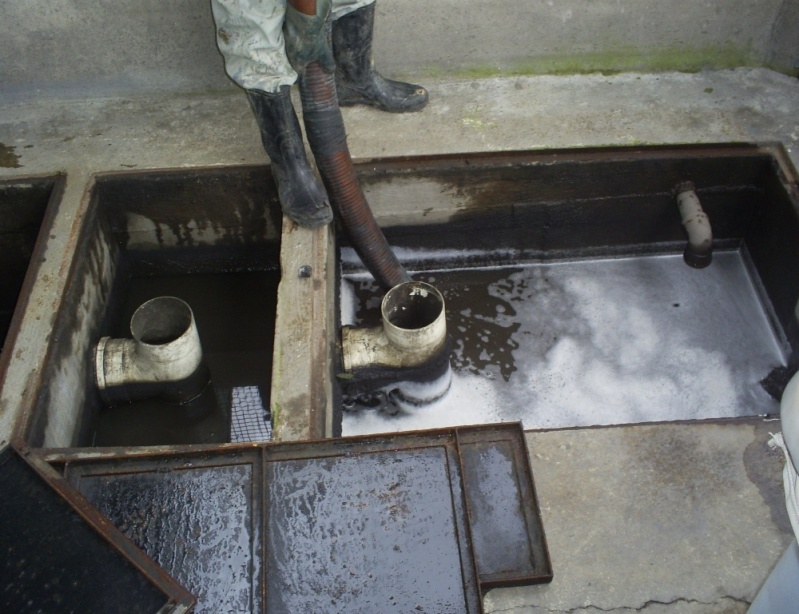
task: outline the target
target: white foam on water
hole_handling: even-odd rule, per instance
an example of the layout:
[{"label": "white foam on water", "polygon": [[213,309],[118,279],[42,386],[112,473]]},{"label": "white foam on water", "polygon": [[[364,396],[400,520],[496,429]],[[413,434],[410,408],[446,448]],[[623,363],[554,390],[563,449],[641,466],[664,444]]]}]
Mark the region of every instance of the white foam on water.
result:
[{"label": "white foam on water", "polygon": [[[428,261],[451,262],[463,261],[472,259],[485,261],[491,259],[496,260],[507,260],[518,257],[518,250],[506,249],[492,250],[460,249],[432,250],[424,248],[413,248],[396,246],[391,249],[400,262]],[[344,247],[339,250],[339,259],[342,264],[356,269],[361,269],[363,264],[355,249],[350,247]],[[363,271],[355,273],[348,273],[347,278],[356,278],[360,280],[373,278],[368,272]]]},{"label": "white foam on water", "polygon": [[348,283],[340,283],[340,324],[343,326],[349,326],[354,324],[356,320],[357,301],[352,284]]},{"label": "white foam on water", "polygon": [[495,407],[496,393],[489,380],[482,381],[477,377],[453,374],[450,389],[444,398],[424,406],[416,407],[404,407],[394,417],[371,409],[345,413],[342,425],[342,435],[346,436],[387,432],[394,432],[449,427],[461,425],[500,422],[501,418]]},{"label": "white foam on water", "polygon": [[[482,351],[473,353],[485,367],[454,373],[451,391],[436,403],[391,417],[372,412],[344,415],[344,434],[408,430],[462,424],[522,420],[526,429],[745,416],[776,412],[779,408],[758,383],[775,367],[785,364],[782,352],[748,276],[740,253],[717,253],[710,268],[699,271],[688,268],[677,255],[516,266],[508,269],[507,277],[489,285],[488,295],[497,299],[493,336],[518,326],[506,339],[491,340],[511,345],[514,369],[505,382],[487,343],[486,313],[475,315],[467,308],[460,313],[473,319],[473,331],[451,330],[458,353],[467,343]],[[447,271],[438,271],[435,276],[444,279]]]}]

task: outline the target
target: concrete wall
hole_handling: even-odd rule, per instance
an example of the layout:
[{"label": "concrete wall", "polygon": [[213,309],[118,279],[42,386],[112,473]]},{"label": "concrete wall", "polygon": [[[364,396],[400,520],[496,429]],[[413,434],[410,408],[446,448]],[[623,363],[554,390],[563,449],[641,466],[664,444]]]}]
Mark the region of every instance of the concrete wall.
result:
[{"label": "concrete wall", "polygon": [[[479,74],[498,70],[523,74],[631,70],[694,69],[764,64],[768,53],[773,26],[784,4],[799,5],[796,0],[493,0],[487,3],[452,0],[407,0],[403,3],[386,2],[386,20],[407,21],[413,29],[396,28],[383,30],[381,44],[392,50],[390,57],[407,70]],[[405,17],[411,3],[416,10]],[[403,39],[415,41],[403,48]],[[457,8],[466,5],[469,11]]]},{"label": "concrete wall", "polygon": [[[784,69],[799,64],[799,37],[795,36],[799,13],[799,0],[490,0],[379,0],[375,56],[385,73],[396,75],[463,76],[633,70],[687,70],[773,63]],[[89,96],[159,90],[203,91],[231,87],[216,49],[209,0],[4,0],[0,9],[0,85],[3,95],[25,96],[37,91],[58,96]]]},{"label": "concrete wall", "polygon": [[94,95],[141,90],[203,90],[229,86],[217,48],[209,1],[204,0],[16,0],[4,0],[0,13],[0,79],[1,87],[8,92],[53,91],[60,95]]},{"label": "concrete wall", "polygon": [[791,0],[784,0],[782,7],[776,18],[770,39],[771,45],[766,63],[780,71],[799,76],[799,3]]}]

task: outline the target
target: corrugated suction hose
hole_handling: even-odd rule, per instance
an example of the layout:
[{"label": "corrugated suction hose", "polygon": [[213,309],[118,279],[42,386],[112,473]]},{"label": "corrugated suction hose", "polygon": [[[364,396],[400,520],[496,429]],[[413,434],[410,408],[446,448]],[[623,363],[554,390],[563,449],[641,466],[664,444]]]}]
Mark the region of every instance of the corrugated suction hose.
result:
[{"label": "corrugated suction hose", "polygon": [[381,286],[388,289],[411,279],[394,254],[374,218],[354,169],[346,138],[346,134],[335,89],[335,76],[325,72],[317,62],[313,62],[306,67],[304,75],[299,80],[305,128],[308,140],[332,204],[353,244],[367,268]]}]

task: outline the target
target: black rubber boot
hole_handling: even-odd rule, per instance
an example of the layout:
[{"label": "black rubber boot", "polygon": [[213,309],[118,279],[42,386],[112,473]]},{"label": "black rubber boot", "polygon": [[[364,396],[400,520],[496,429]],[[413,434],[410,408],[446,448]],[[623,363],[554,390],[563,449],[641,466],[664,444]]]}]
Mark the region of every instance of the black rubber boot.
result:
[{"label": "black rubber boot", "polygon": [[290,98],[290,88],[284,85],[278,93],[267,93],[257,90],[248,90],[247,94],[261,132],[263,146],[271,161],[272,172],[278,188],[278,193],[283,212],[294,221],[302,226],[313,228],[328,224],[333,220],[333,215],[326,192],[311,169],[305,152],[301,129]]},{"label": "black rubber boot", "polygon": [[375,70],[372,55],[372,47],[375,7],[373,3],[333,21],[333,50],[337,65],[336,74],[336,87],[340,106],[349,106],[361,104],[375,107],[388,112],[407,112],[418,111],[425,107],[428,101],[428,93],[422,86],[385,79]]}]

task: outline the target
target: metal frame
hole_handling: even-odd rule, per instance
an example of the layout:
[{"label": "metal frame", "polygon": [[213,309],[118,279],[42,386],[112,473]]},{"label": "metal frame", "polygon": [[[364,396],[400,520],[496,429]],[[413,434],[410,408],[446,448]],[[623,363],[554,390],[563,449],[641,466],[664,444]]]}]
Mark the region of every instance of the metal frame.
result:
[{"label": "metal frame", "polygon": [[121,531],[111,524],[62,476],[36,452],[26,448],[17,448],[12,446],[13,451],[41,478],[43,483],[59,497],[94,531],[108,544],[109,549],[122,557],[155,588],[163,594],[165,602],[159,612],[177,614],[191,611],[196,603],[195,597],[166,573],[128,539]]},{"label": "metal frame", "polygon": [[[490,425],[459,427],[422,431],[341,438],[302,442],[279,442],[184,450],[161,450],[141,449],[133,456],[128,450],[100,451],[78,457],[69,453],[48,453],[45,458],[63,471],[66,480],[79,489],[83,478],[98,476],[114,476],[220,466],[244,462],[254,464],[253,479],[263,481],[263,488],[255,485],[252,491],[253,510],[260,506],[262,510],[257,516],[266,528],[270,520],[273,503],[269,499],[268,466],[307,460],[312,462],[374,454],[389,454],[438,448],[445,451],[460,552],[464,590],[471,611],[480,611],[479,594],[495,587],[550,582],[553,576],[523,430],[520,422]],[[499,570],[491,569],[481,570],[476,545],[489,543],[503,549],[519,545],[490,536],[479,539],[477,532],[486,530],[475,525],[474,511],[485,506],[486,493],[479,492],[474,462],[464,458],[478,459],[489,449],[499,450],[513,469],[510,480],[504,482],[505,491],[489,493],[512,500],[515,525],[524,529],[523,539],[532,556],[523,567]],[[269,572],[267,561],[269,556],[266,529],[260,532],[260,545],[253,545],[252,553],[260,552],[264,561],[261,566],[260,592],[265,609],[267,603],[266,576]]]}]

